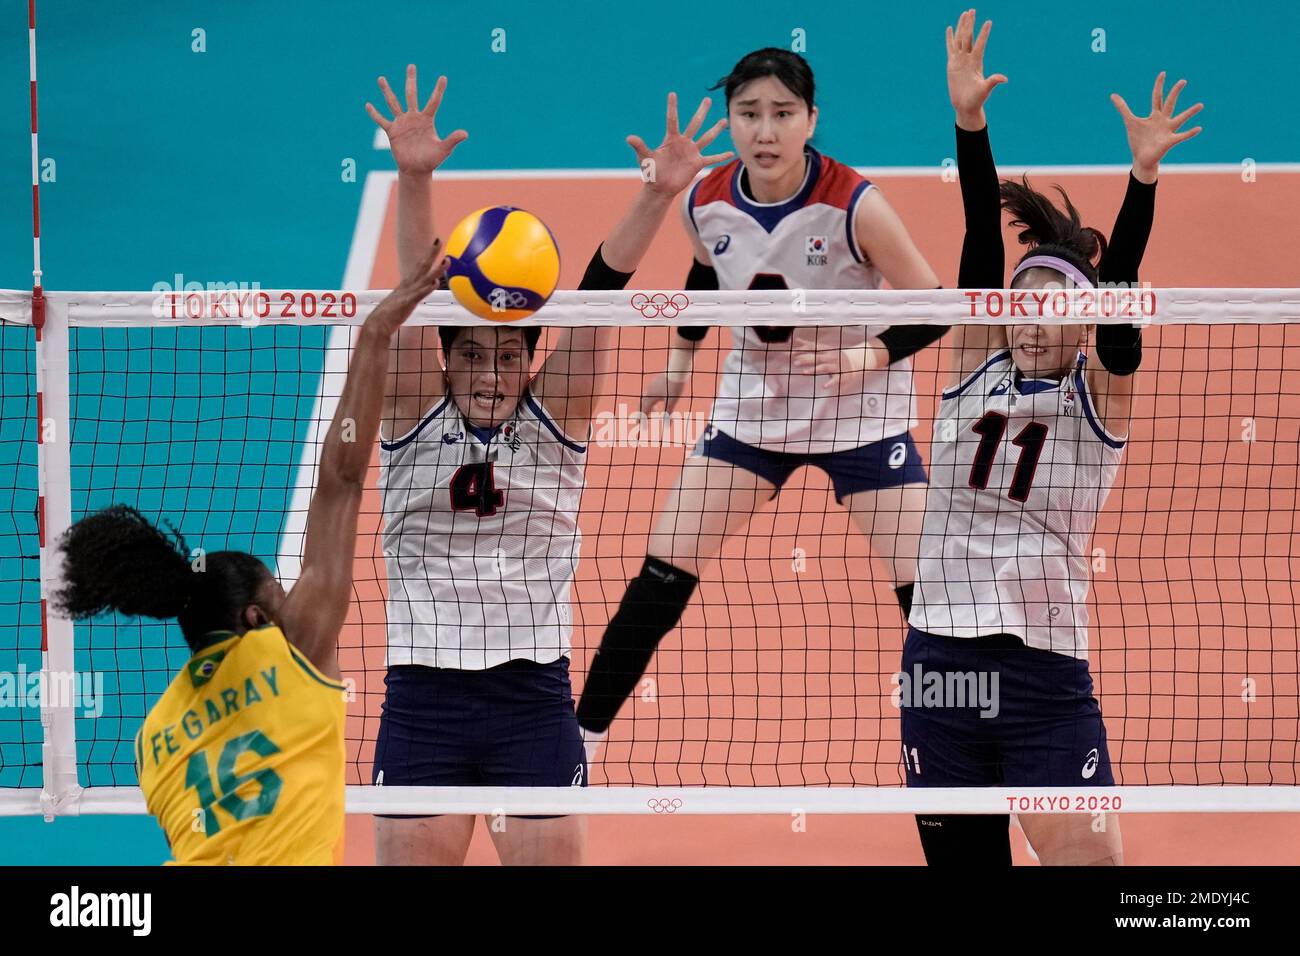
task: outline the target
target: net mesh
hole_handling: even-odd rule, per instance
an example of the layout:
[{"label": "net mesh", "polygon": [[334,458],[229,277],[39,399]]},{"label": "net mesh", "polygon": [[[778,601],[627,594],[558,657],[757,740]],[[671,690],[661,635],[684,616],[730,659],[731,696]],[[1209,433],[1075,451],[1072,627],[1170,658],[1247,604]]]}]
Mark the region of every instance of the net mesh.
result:
[{"label": "net mesh", "polygon": [[[1234,323],[1150,327],[1125,458],[1092,540],[1091,667],[1107,728],[1117,784],[1296,784],[1300,660],[1296,624],[1298,450],[1300,422],[1293,374],[1300,337],[1295,324]],[[653,787],[899,787],[904,782],[894,692],[905,629],[888,574],[819,469],[802,467],[705,569],[695,598],[616,721],[591,783]],[[180,528],[192,548],[248,550],[290,577],[296,565],[315,458],[342,376],[321,371],[343,369],[355,326],[151,327],[151,317],[114,315],[137,328],[73,328],[71,335],[73,517],[121,501]],[[637,415],[645,377],[665,367],[669,330],[626,326],[618,336],[617,371],[596,408],[580,517],[583,545],[572,594],[574,696],[607,622],[644,557],[650,528],[707,418],[732,331],[713,331],[700,351],[687,397],[666,423]],[[78,712],[79,771],[85,786],[129,786],[135,782],[132,738],[147,709],[188,656],[174,624],[111,617],[77,627],[77,668],[103,676],[102,700]],[[5,485],[15,503],[0,542],[4,570],[0,652],[34,666],[34,468],[30,330],[4,329],[4,413]],[[357,541],[353,603],[340,642],[344,675],[354,694],[347,719],[348,784],[368,784],[384,691],[387,577],[379,532],[382,516],[372,470]],[[0,712],[1,784],[29,786],[40,725]],[[927,462],[935,400],[949,358],[941,343],[916,358],[917,444]]]}]

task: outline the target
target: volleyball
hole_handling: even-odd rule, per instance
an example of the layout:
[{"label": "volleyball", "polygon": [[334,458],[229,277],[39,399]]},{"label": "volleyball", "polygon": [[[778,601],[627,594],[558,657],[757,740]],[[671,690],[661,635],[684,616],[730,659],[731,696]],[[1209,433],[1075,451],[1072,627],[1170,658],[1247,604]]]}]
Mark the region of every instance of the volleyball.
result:
[{"label": "volleyball", "polygon": [[559,252],[552,233],[540,219],[527,211],[507,206],[494,206],[481,209],[465,217],[450,234],[446,251],[450,260],[447,273],[448,286],[459,303],[475,315],[493,321],[516,321],[534,313],[547,301],[557,285],[559,274]]}]

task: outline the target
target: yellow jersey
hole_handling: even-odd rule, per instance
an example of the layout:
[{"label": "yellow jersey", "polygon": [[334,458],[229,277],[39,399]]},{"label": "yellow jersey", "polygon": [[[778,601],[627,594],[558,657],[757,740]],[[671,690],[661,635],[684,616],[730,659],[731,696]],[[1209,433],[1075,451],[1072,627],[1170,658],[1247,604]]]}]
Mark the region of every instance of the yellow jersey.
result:
[{"label": "yellow jersey", "polygon": [[208,644],[187,663],[149,712],[136,739],[137,771],[149,812],[157,818],[168,839],[176,864],[321,865],[341,862],[344,821],[345,687],[323,676],[285,637],[278,627],[266,626]]}]

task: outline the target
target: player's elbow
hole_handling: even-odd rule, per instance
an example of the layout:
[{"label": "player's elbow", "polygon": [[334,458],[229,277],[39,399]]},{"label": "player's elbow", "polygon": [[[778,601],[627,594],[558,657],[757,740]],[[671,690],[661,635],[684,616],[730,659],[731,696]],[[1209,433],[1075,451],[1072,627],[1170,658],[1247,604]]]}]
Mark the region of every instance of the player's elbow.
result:
[{"label": "player's elbow", "polygon": [[359,501],[364,491],[369,462],[359,467],[348,463],[322,461],[320,468],[315,495],[344,506],[353,500]]}]

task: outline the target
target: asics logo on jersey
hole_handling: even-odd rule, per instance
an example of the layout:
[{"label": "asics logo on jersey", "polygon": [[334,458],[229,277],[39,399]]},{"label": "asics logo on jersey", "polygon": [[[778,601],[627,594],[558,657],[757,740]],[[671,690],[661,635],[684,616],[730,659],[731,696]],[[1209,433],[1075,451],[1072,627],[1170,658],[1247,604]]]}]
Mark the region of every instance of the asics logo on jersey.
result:
[{"label": "asics logo on jersey", "polygon": [[714,246],[713,253],[715,255],[720,255],[726,251],[729,246],[730,240],[731,239],[730,235],[723,235]]},{"label": "asics logo on jersey", "polygon": [[643,293],[636,293],[631,298],[630,303],[643,317],[650,318],[662,317],[668,319],[673,319],[686,310],[689,305],[689,299],[684,293],[676,293],[671,296],[661,293],[655,293],[649,296]]},{"label": "asics logo on jersey", "polygon": [[443,435],[441,439],[443,443],[450,445],[454,444],[464,438],[464,432],[459,432],[457,433],[447,433]]},{"label": "asics logo on jersey", "polygon": [[1083,779],[1089,779],[1093,777],[1097,769],[1099,761],[1099,752],[1097,748],[1093,748],[1088,754],[1085,763],[1082,768],[1081,773]]},{"label": "asics logo on jersey", "polygon": [[990,396],[1005,394],[1010,388],[1012,383],[1012,378],[1008,377],[1004,379],[989,392]]},{"label": "asics logo on jersey", "polygon": [[647,801],[647,805],[657,813],[673,813],[683,805],[682,799],[677,798],[667,799],[657,798],[653,798]]}]

